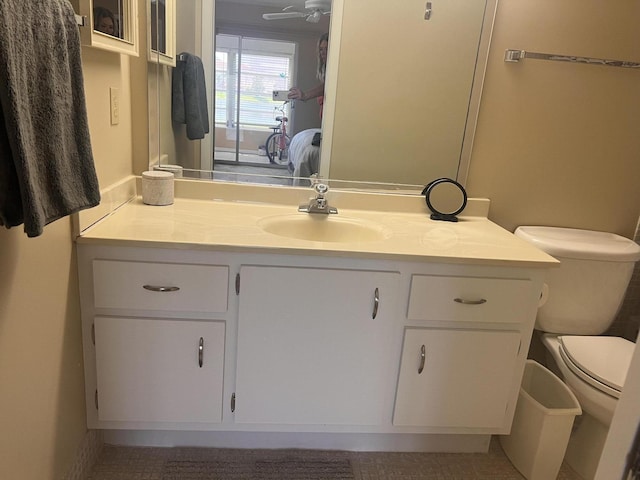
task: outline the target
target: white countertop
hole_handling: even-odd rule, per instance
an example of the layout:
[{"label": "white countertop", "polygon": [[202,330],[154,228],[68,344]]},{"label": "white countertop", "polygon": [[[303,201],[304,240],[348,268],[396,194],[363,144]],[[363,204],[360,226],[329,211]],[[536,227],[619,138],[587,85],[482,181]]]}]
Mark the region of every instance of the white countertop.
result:
[{"label": "white countertop", "polygon": [[225,251],[230,252],[253,252],[401,260],[409,261],[521,266],[545,268],[559,264],[555,259],[505,230],[482,216],[461,216],[458,223],[431,220],[425,207],[417,207],[409,212],[387,209],[383,211],[340,207],[358,203],[342,201],[343,197],[335,195],[335,205],[339,211],[337,217],[375,223],[387,232],[384,239],[365,242],[321,242],[295,239],[265,232],[258,224],[259,220],[274,216],[291,215],[310,215],[297,212],[297,203],[268,203],[188,198],[178,197],[171,206],[152,206],[143,204],[141,197],[136,197],[84,231],[77,239],[78,243],[87,244]]}]

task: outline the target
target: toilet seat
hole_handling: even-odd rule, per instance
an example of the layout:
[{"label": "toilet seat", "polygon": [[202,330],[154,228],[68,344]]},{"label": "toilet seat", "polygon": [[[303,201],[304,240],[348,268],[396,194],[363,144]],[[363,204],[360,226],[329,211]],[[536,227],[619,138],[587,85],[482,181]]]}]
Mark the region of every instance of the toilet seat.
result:
[{"label": "toilet seat", "polygon": [[620,337],[600,336],[568,336],[558,336],[560,346],[559,351],[568,368],[575,374],[584,381],[615,398],[619,398],[624,384],[629,366],[635,347],[634,343]]}]

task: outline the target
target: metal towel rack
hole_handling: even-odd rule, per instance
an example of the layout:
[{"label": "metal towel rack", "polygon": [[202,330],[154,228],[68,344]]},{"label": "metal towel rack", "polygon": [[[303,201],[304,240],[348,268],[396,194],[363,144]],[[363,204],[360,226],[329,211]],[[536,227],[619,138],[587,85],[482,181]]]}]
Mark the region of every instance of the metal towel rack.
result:
[{"label": "metal towel rack", "polygon": [[624,61],[574,56],[551,54],[534,52],[530,52],[523,50],[507,49],[505,52],[504,62],[517,63],[521,60],[527,58],[575,63],[583,63],[587,64],[609,66],[627,68],[640,68],[640,63]]}]

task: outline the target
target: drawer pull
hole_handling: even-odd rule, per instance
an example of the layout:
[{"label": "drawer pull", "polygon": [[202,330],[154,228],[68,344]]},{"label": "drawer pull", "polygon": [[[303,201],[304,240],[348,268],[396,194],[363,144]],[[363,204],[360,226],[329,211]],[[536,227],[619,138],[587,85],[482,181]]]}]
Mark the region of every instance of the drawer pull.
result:
[{"label": "drawer pull", "polygon": [[374,294],[374,305],[372,315],[372,319],[375,319],[377,315],[379,306],[379,289],[376,287]]},{"label": "drawer pull", "polygon": [[203,366],[203,356],[204,342],[203,337],[200,337],[199,341],[198,358],[198,363],[200,368],[204,367]]},{"label": "drawer pull", "polygon": [[470,300],[460,298],[456,298],[453,300],[457,303],[468,305],[480,305],[486,303],[487,301],[486,299]]},{"label": "drawer pull", "polygon": [[157,292],[174,292],[180,290],[180,288],[175,286],[164,286],[148,285],[144,285],[143,288],[150,291]]},{"label": "drawer pull", "polygon": [[425,345],[422,345],[420,351],[420,364],[418,370],[418,374],[422,374],[425,365],[426,355],[426,350]]}]

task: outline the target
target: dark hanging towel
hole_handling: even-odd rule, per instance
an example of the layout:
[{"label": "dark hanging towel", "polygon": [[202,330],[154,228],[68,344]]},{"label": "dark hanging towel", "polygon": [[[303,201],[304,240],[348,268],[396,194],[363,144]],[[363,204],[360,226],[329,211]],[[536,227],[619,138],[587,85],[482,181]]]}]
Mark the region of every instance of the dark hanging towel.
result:
[{"label": "dark hanging towel", "polygon": [[100,201],[99,188],[91,148],[85,101],[79,33],[73,9],[68,0],[0,0],[0,224],[9,228],[24,223],[24,230],[29,237],[41,235],[44,225],[80,210],[98,205]]},{"label": "dark hanging towel", "polygon": [[177,123],[186,124],[187,137],[191,140],[202,139],[209,130],[209,121],[205,79],[203,65],[200,57],[184,52],[178,56],[179,60],[172,74],[172,120]]},{"label": "dark hanging towel", "polygon": [[636,429],[636,433],[634,441],[630,451],[628,452],[626,464],[625,469],[622,480],[640,480],[640,423]]}]

